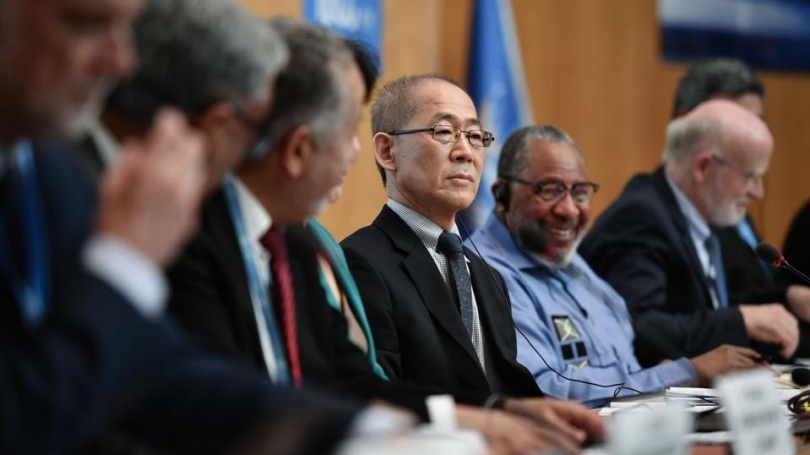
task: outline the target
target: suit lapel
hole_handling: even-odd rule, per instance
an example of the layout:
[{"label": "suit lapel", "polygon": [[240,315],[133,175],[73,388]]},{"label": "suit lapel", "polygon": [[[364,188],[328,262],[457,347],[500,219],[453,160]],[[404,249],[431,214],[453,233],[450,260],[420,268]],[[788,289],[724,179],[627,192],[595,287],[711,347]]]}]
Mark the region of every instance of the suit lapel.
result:
[{"label": "suit lapel", "polygon": [[436,324],[449,334],[467,353],[476,364],[480,365],[469,335],[463,325],[461,318],[451,294],[430,254],[410,227],[394,212],[386,206],[373,223],[390,237],[402,256],[402,264],[411,279],[413,286],[419,294],[423,304],[430,313]]},{"label": "suit lapel", "polygon": [[[203,219],[206,231],[210,233],[209,238],[213,251],[216,251],[216,260],[228,287],[229,302],[237,314],[237,321],[255,321],[253,306],[250,294],[247,274],[233,223],[228,209],[224,192],[221,190],[212,195],[205,208]],[[245,323],[242,328],[247,331],[247,337],[258,345],[258,332],[255,323]]]},{"label": "suit lapel", "polygon": [[[499,334],[508,333],[504,330],[513,330],[511,322],[503,317],[511,314],[510,304],[505,294],[506,290],[500,288],[501,285],[487,269],[487,265],[478,259],[469,249],[465,248],[465,255],[471,259],[469,263],[472,282],[478,308],[480,323],[486,328],[485,337],[492,353],[495,347],[500,357],[511,360],[510,350],[505,342]],[[504,329],[505,325],[509,328]]]},{"label": "suit lapel", "polygon": [[703,267],[699,260],[689,229],[688,222],[686,218],[681,211],[673,192],[665,178],[663,167],[659,167],[657,171],[653,174],[653,185],[656,190],[662,197],[674,223],[679,235],[682,248],[686,253],[691,263],[690,269],[698,281],[703,283],[702,289],[706,303],[710,308],[712,305],[712,299],[709,289],[710,285],[707,281],[707,278],[703,272]]}]

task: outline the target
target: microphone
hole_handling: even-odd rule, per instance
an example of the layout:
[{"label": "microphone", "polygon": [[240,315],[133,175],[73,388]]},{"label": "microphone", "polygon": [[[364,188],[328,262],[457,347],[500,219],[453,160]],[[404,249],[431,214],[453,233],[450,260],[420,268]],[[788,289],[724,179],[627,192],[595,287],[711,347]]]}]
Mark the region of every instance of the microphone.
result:
[{"label": "microphone", "polygon": [[791,372],[791,378],[794,384],[801,387],[805,387],[810,385],[810,369],[801,367],[796,367]]},{"label": "microphone", "polygon": [[772,245],[766,242],[759,243],[755,250],[758,258],[776,268],[785,268],[803,280],[805,283],[810,284],[810,278],[788,263],[780,251]]}]

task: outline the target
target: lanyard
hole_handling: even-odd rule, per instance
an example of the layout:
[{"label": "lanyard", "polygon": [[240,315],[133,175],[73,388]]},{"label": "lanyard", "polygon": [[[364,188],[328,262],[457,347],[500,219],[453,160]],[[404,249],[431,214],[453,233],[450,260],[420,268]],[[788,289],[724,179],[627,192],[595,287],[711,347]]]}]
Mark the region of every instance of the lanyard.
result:
[{"label": "lanyard", "polygon": [[252,251],[251,242],[248,236],[238,198],[235,180],[232,174],[228,173],[223,179],[223,188],[229,212],[236,234],[248,281],[252,305],[256,322],[263,355],[268,372],[275,383],[287,384],[289,380],[283,341],[274,317],[267,288],[261,284]]},{"label": "lanyard", "polygon": [[29,142],[20,142],[13,156],[13,164],[18,170],[21,182],[22,212],[22,228],[26,269],[22,275],[15,265],[6,221],[0,216],[0,268],[8,281],[12,292],[20,307],[24,322],[31,329],[39,325],[46,313],[50,287],[49,260],[47,248],[46,229],[43,218],[42,207],[31,146]]}]

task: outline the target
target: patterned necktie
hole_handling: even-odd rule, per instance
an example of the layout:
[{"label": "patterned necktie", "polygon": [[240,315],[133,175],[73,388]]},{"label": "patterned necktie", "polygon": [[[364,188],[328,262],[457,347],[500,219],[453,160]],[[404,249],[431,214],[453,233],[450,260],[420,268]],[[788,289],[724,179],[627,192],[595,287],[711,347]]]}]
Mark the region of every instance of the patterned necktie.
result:
[{"label": "patterned necktie", "polygon": [[705,245],[709,255],[710,263],[714,271],[714,278],[711,282],[714,288],[719,308],[724,308],[728,307],[728,299],[724,268],[722,260],[722,255],[719,240],[716,234],[712,233],[705,241]]},{"label": "patterned necktie", "polygon": [[285,345],[287,349],[291,377],[295,386],[300,387],[302,383],[302,377],[297,332],[294,293],[286,246],[282,231],[273,225],[261,239],[261,244],[271,253],[270,267],[272,278],[273,303],[276,309],[284,337]]},{"label": "patterned necktie", "polygon": [[455,288],[463,324],[468,333],[472,336],[473,330],[473,308],[471,282],[470,276],[467,268],[460,237],[452,233],[444,232],[439,236],[437,250],[448,257],[452,278]]}]

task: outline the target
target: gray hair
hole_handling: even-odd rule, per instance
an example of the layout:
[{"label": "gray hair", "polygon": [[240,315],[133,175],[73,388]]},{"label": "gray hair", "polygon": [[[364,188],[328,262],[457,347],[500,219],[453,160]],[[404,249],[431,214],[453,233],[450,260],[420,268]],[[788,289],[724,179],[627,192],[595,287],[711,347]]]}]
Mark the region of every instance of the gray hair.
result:
[{"label": "gray hair", "polygon": [[581,154],[580,148],[566,132],[556,127],[549,125],[532,125],[522,127],[510,135],[502,147],[498,164],[498,177],[502,178],[519,176],[521,171],[529,167],[529,151],[531,144],[535,141],[550,143],[560,143],[568,145]]},{"label": "gray hair", "polygon": [[[371,110],[371,121],[372,135],[381,132],[386,132],[400,129],[419,113],[419,101],[413,95],[414,89],[424,81],[433,80],[443,81],[455,86],[466,92],[460,84],[448,76],[438,73],[430,73],[403,77],[389,82],[382,87],[377,95]],[[384,186],[387,183],[384,169],[377,162],[376,166],[381,177]]]},{"label": "gray hair", "polygon": [[285,41],[290,51],[290,62],[276,80],[276,95],[272,109],[268,118],[270,140],[274,143],[278,142],[294,128],[306,124],[311,126],[315,134],[316,142],[321,143],[326,137],[326,133],[333,132],[345,126],[349,109],[347,85],[342,70],[355,63],[352,51],[343,38],[322,26],[285,17],[271,19],[270,24],[278,31]]},{"label": "gray hair", "polygon": [[671,121],[666,130],[666,137],[663,161],[669,168],[684,170],[695,156],[701,151],[711,147],[722,147],[723,139],[723,124],[719,119],[705,116],[688,116]]},{"label": "gray hair", "polygon": [[287,62],[288,54],[286,47],[275,31],[232,0],[148,0],[141,15],[134,23],[135,37],[140,56],[140,69],[134,77],[121,83],[108,101],[107,107],[125,113],[134,120],[149,124],[158,109],[165,104],[173,105],[187,114],[200,113],[216,102],[227,101],[238,107],[265,97],[276,75]]}]

